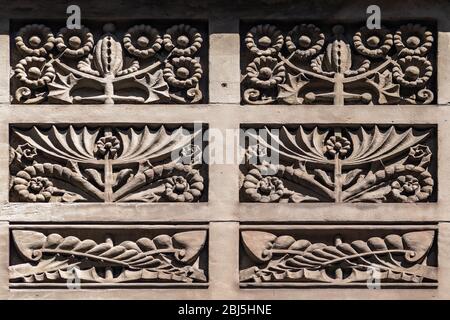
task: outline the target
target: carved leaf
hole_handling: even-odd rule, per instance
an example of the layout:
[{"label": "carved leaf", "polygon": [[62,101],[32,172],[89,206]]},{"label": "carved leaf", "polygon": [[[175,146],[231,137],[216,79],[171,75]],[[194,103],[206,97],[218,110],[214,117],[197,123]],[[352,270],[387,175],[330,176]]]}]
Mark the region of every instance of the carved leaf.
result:
[{"label": "carved leaf", "polygon": [[86,176],[87,176],[88,181],[95,183],[97,186],[103,188],[104,186],[103,180],[101,174],[95,169],[89,168],[84,171]]},{"label": "carved leaf", "polygon": [[[95,146],[101,129],[89,129],[85,127],[76,130],[71,124],[67,129],[57,127],[53,125],[50,130],[42,130],[35,126],[30,129],[22,130],[14,127],[13,132],[34,147],[54,157],[81,162],[88,162],[96,159],[94,154]],[[171,155],[171,152],[175,151],[189,144],[199,134],[201,134],[201,128],[192,133],[182,127],[169,132],[163,125],[157,130],[152,130],[148,126],[144,126],[142,130],[137,130],[132,127],[126,130],[118,130],[118,134],[121,138],[123,146],[123,151],[117,159],[137,162],[142,160],[159,161]]]},{"label": "carved leaf", "polygon": [[242,240],[247,253],[248,254],[257,261],[260,262],[267,261],[271,259],[270,255],[268,255],[266,251],[268,247],[275,241],[277,237],[271,233],[259,231],[246,231],[241,233]]},{"label": "carved leaf", "polygon": [[429,131],[421,132],[411,128],[403,132],[398,132],[396,128],[392,126],[384,130],[380,130],[378,126],[375,126],[373,131],[366,130],[364,127],[360,127],[357,131],[348,131],[353,147],[353,151],[349,157],[343,160],[343,164],[351,165],[367,162],[383,160],[395,156],[427,138],[432,133]]},{"label": "carved leaf", "polygon": [[331,180],[327,173],[323,170],[319,169],[314,169],[314,171],[316,175],[320,180],[322,182],[327,186],[331,188],[334,188],[334,184]]},{"label": "carved leaf", "polygon": [[17,279],[24,279],[25,282],[34,282],[43,281],[44,279],[51,280],[56,280],[60,278],[58,272],[72,268],[73,268],[80,263],[74,263],[72,264],[68,262],[68,259],[57,259],[54,257],[50,259],[41,260],[36,266],[27,263],[18,265],[13,268],[10,268],[10,279],[14,280]]},{"label": "carved leaf", "polygon": [[123,169],[119,172],[113,185],[113,188],[117,188],[120,187],[125,184],[128,180],[133,174],[133,170],[128,168],[127,169]]},{"label": "carved leaf", "polygon": [[66,129],[58,128],[53,125],[50,130],[42,130],[35,126],[26,130],[21,130],[17,128],[12,129],[15,134],[34,147],[52,156],[62,159],[82,162],[95,159],[94,150],[95,142],[100,130],[98,129],[88,129],[86,126],[81,129],[76,129],[71,125]]},{"label": "carved leaf", "polygon": [[49,91],[48,98],[50,103],[66,103],[71,104],[73,101],[73,96],[71,95],[71,91],[77,84],[79,80],[72,73],[66,76],[59,73],[57,73],[54,81],[48,84]]},{"label": "carved leaf", "polygon": [[148,96],[145,103],[151,103],[157,101],[161,103],[170,101],[169,89],[168,85],[164,79],[162,70],[158,70],[153,74],[147,73],[141,78],[135,78],[135,81],[140,84],[146,89]]},{"label": "carved leaf", "polygon": [[368,191],[363,193],[359,196],[358,196],[356,201],[361,202],[372,202],[379,203],[386,199],[386,195],[389,194],[392,189],[390,186],[385,186],[374,190],[375,191]]},{"label": "carved leaf", "polygon": [[162,126],[157,130],[151,130],[147,125],[141,130],[137,130],[132,127],[126,130],[122,130],[118,133],[123,143],[123,153],[118,157],[122,160],[133,161],[146,161],[157,162],[171,155],[171,153],[176,151],[190,144],[193,139],[198,135],[201,134],[201,128],[192,133],[181,126],[175,130],[168,132],[164,126]]},{"label": "carved leaf", "polygon": [[373,84],[377,89],[379,94],[378,103],[381,104],[394,104],[400,102],[400,85],[393,83],[392,78],[392,71],[386,70],[382,73],[376,73],[373,80],[368,80],[368,82]]},{"label": "carved leaf", "polygon": [[150,203],[152,202],[156,202],[161,198],[161,194],[165,191],[165,189],[164,185],[161,185],[157,186],[152,186],[145,190],[130,194],[124,197],[119,200],[121,202],[146,202]]},{"label": "carved leaf", "polygon": [[344,175],[344,179],[342,184],[343,186],[347,186],[349,185],[361,174],[363,170],[361,169],[354,169]]},{"label": "carved leaf", "polygon": [[[284,125],[280,130],[278,135],[267,127],[256,136],[250,133],[249,134],[264,147],[272,150],[272,152],[279,154],[281,159],[295,160],[296,162],[301,161],[310,161],[322,163],[329,163],[329,161],[324,155],[323,149],[325,137],[328,135],[328,131],[321,131],[316,127],[311,131],[308,132],[303,126],[299,126],[292,134]],[[270,144],[267,138],[268,136],[270,139]]]},{"label": "carved leaf", "polygon": [[86,201],[87,199],[80,195],[75,193],[66,191],[64,190],[60,201],[70,203],[80,201]]},{"label": "carved leaf", "polygon": [[306,80],[302,80],[302,75],[295,76],[290,74],[289,73],[287,78],[286,83],[278,85],[279,91],[277,98],[289,104],[301,104],[303,101],[303,99],[299,97],[300,90],[310,81]]}]

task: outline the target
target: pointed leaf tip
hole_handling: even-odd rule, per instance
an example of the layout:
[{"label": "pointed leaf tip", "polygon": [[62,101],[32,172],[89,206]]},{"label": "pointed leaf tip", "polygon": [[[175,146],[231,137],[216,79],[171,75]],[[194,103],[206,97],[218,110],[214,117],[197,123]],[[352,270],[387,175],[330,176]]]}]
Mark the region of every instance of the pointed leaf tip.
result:
[{"label": "pointed leaf tip", "polygon": [[265,251],[270,248],[277,237],[273,234],[267,232],[257,231],[242,231],[242,237],[243,243],[247,253],[254,259],[259,262],[267,261],[271,259],[271,254],[265,254]]},{"label": "pointed leaf tip", "polygon": [[47,237],[42,233],[33,231],[23,230],[13,230],[12,233],[15,245],[21,254],[27,259],[35,261],[39,260],[40,256],[36,256],[32,253],[36,250],[42,249],[46,241]]},{"label": "pointed leaf tip", "polygon": [[414,255],[406,255],[406,259],[411,262],[416,262],[423,258],[424,256],[429,250],[432,246],[435,234],[435,230],[427,230],[423,231],[418,231],[406,233],[402,237],[404,243],[405,249],[414,251]]},{"label": "pointed leaf tip", "polygon": [[190,231],[178,233],[173,235],[172,239],[174,247],[180,249],[184,249],[184,255],[177,255],[177,259],[183,262],[188,263],[195,259],[205,244],[207,234],[206,230],[197,230],[195,231]]}]

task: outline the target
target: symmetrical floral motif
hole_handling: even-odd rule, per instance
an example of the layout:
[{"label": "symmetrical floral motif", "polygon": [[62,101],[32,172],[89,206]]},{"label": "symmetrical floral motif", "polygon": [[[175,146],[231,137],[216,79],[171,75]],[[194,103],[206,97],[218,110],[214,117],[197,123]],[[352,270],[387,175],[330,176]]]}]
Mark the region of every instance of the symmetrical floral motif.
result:
[{"label": "symmetrical floral motif", "polygon": [[[61,28],[55,37],[50,28],[35,24],[25,26],[20,29],[15,39],[15,51],[12,58],[14,74],[11,83],[13,103],[35,104],[40,103],[70,104],[75,103],[165,103],[169,102],[182,103],[196,103],[203,99],[202,89],[203,70],[199,55],[203,40],[202,34],[196,29],[188,25],[182,24],[169,27],[163,36],[156,28],[145,24],[135,25],[126,30],[121,40],[116,37],[115,25],[108,23],[103,26],[103,35],[97,40],[85,25],[78,29]],[[166,74],[171,71],[172,77]]]},{"label": "symmetrical floral motif", "polygon": [[[241,286],[257,286],[263,283],[283,283],[340,285],[345,284],[369,283],[376,281],[383,286],[392,283],[408,283],[412,285],[422,283],[437,284],[437,262],[433,257],[434,245],[437,232],[432,228],[417,228],[409,230],[399,230],[373,227],[365,230],[363,226],[348,228],[336,226],[332,229],[307,229],[297,228],[276,231],[255,229],[246,226],[241,233],[241,241],[245,251],[240,263],[241,267],[240,276]],[[367,234],[367,238],[356,237],[351,231],[359,230],[358,234]],[[339,233],[332,233],[335,229],[341,229]]]},{"label": "symmetrical floral motif", "polygon": [[[139,128],[79,127],[60,127],[52,126],[49,130],[34,126],[28,129],[12,128],[10,169],[11,179],[10,201],[31,202],[66,202],[83,201],[96,202],[100,201],[111,202],[155,202],[159,201],[180,202],[192,202],[201,201],[204,194],[204,169],[201,163],[202,146],[192,145],[193,139],[201,133],[201,129],[191,130],[184,127],[169,131],[162,125],[157,130],[145,125]],[[185,155],[186,146],[196,150],[196,159]]]},{"label": "symmetrical floral motif", "polygon": [[267,104],[271,103],[290,104],[332,104],[336,105],[355,104],[429,104],[434,100],[433,81],[434,71],[433,34],[428,27],[417,24],[409,24],[393,28],[370,29],[363,27],[353,33],[345,31],[355,29],[354,25],[331,25],[332,34],[327,34],[314,24],[301,24],[293,26],[291,30],[284,33],[274,25],[263,24],[252,27],[245,36],[242,57],[245,65],[241,82],[243,102],[250,104]]},{"label": "symmetrical floral motif", "polygon": [[[254,139],[254,144],[245,146],[249,149],[247,153],[247,163],[244,167],[242,186],[242,201],[265,202],[299,202],[312,201],[335,202],[400,202],[404,203],[434,201],[433,188],[435,181],[434,173],[435,168],[431,161],[432,157],[434,129],[399,128],[394,126],[388,126],[381,128],[377,126],[361,127],[346,127],[338,126],[329,128],[300,126],[294,129],[283,126],[273,130],[268,127],[259,130],[258,135],[250,134]],[[266,148],[270,150],[271,157],[258,155],[250,151],[256,148]]]},{"label": "symmetrical floral motif", "polygon": [[[39,284],[50,286],[60,283],[70,283],[70,280],[76,280],[81,287],[87,284],[112,284],[141,282],[148,283],[158,282],[173,283],[184,283],[189,284],[207,282],[207,278],[201,262],[201,255],[206,245],[207,230],[201,229],[184,231],[176,230],[170,234],[160,232],[155,236],[149,236],[145,234],[135,239],[124,238],[117,230],[113,235],[104,233],[104,241],[93,240],[98,238],[102,231],[98,229],[93,239],[82,238],[73,234],[65,235],[56,232],[68,232],[64,230],[53,232],[44,232],[18,229],[12,231],[12,237],[17,253],[21,257],[19,263],[12,264],[9,268],[9,272],[11,285],[22,286],[29,284]],[[122,231],[134,231],[126,234],[139,234],[143,231],[126,229]],[[115,245],[113,241],[114,236],[122,240]],[[154,235],[154,230],[146,230],[147,234]]]}]

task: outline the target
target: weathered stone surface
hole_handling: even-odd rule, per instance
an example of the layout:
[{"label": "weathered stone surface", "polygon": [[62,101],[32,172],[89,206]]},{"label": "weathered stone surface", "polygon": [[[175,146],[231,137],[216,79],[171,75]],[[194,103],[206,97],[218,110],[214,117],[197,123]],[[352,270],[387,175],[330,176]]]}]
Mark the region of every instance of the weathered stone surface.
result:
[{"label": "weathered stone surface", "polygon": [[10,164],[11,181],[10,202],[68,202],[196,202],[206,199],[204,181],[208,171],[202,164],[203,143],[193,144],[202,134],[202,125],[193,129],[188,126],[179,126],[173,129],[162,126],[151,127],[151,125],[127,127],[59,126],[52,125],[48,127],[33,126],[28,128],[11,127]]},{"label": "weathered stone surface", "polygon": [[431,31],[433,27],[414,22],[402,25],[370,29],[366,26],[344,25],[337,24],[329,26],[321,22],[317,25],[310,23],[304,23],[291,26],[289,31],[280,30],[276,24],[263,23],[250,27],[248,32],[242,35],[243,41],[241,53],[242,61],[242,90],[243,104],[332,104],[336,105],[357,104],[430,104],[435,100],[434,85],[435,72],[433,67],[436,32]]},{"label": "weathered stone surface", "polygon": [[377,203],[386,202],[397,202],[408,203],[433,201],[433,187],[435,183],[429,170],[432,156],[431,146],[433,141],[434,129],[408,127],[402,128],[382,125],[353,127],[331,126],[286,126],[266,125],[262,128],[254,127],[247,129],[247,134],[251,140],[246,147],[247,153],[246,164],[243,168],[242,201],[260,202],[264,203],[275,202],[301,203],[306,202],[348,202],[352,203],[369,202]]},{"label": "weathered stone surface", "polygon": [[[136,0],[132,4],[114,4],[109,1],[77,1],[82,10],[82,22],[92,34],[92,43],[86,31],[87,48],[93,56],[76,68],[88,56],[68,58],[78,53],[63,48],[77,45],[77,38],[56,41],[66,18],[66,1],[22,1],[0,3],[0,68],[3,72],[0,84],[0,298],[8,299],[290,299],[450,299],[449,247],[450,195],[450,146],[448,57],[450,4],[445,0],[433,1],[424,6],[422,1],[383,0],[376,3],[381,6],[382,22],[391,36],[382,43],[391,46],[388,56],[395,56],[395,35],[402,25],[420,24],[427,28],[418,37],[422,44],[432,41],[426,54],[399,56],[386,69],[390,75],[373,76],[367,73],[388,58],[367,49],[377,41],[363,29],[369,0],[283,1],[238,1],[210,0],[189,2],[178,0],[168,2]],[[26,131],[34,127],[42,134],[53,126],[62,134],[49,139],[60,141],[54,152],[69,151],[60,144],[72,140],[67,128],[99,130],[93,145],[85,151],[97,161],[92,168],[77,160],[84,181],[90,182],[85,170],[96,169],[103,184],[113,185],[121,170],[131,169],[133,176],[139,172],[139,162],[114,165],[110,175],[104,163],[118,160],[123,153],[111,137],[132,127],[140,130],[149,125],[155,130],[165,128],[169,131],[199,122],[224,137],[229,129],[283,126],[294,132],[301,124],[308,133],[316,127],[332,131],[322,142],[325,149],[321,156],[334,163],[352,157],[354,142],[346,132],[364,127],[371,136],[375,125],[379,126],[382,140],[391,127],[400,135],[412,127],[413,133],[408,143],[388,143],[401,146],[401,151],[376,163],[367,162],[338,172],[332,163],[325,165],[307,161],[305,168],[322,170],[332,180],[359,168],[363,177],[392,166],[413,165],[430,174],[433,184],[428,195],[413,203],[393,202],[394,181],[388,181],[389,193],[373,200],[390,203],[345,202],[341,197],[346,188],[331,188],[333,196],[315,203],[256,203],[242,195],[244,178],[250,170],[238,162],[211,162],[195,168],[203,178],[203,194],[191,202],[114,202],[113,193],[101,188],[98,200],[82,194],[89,202],[60,203],[58,199],[74,197],[73,181],[53,183],[53,187],[66,191],[50,196],[48,203],[24,202],[15,196],[11,183],[19,172],[8,162],[20,155],[42,164],[49,163],[77,172],[74,165],[44,152],[40,143],[34,144],[35,134],[27,142],[16,135],[16,130]],[[166,253],[178,268],[191,267],[193,272],[169,282],[139,278],[117,283],[117,274],[134,272],[129,265],[117,268],[106,263],[97,263],[96,256],[78,267],[80,271],[96,270],[81,282],[86,285],[83,290],[67,290],[66,279],[60,278],[48,289],[46,281],[27,283],[23,274],[16,277],[20,265],[33,269],[39,263],[20,254],[31,245],[38,252],[44,250],[40,243],[52,234],[74,241],[94,241],[98,245],[118,247],[125,242],[130,246],[142,237],[154,242],[157,237],[165,234],[172,239],[175,235],[200,230],[208,233],[201,249],[202,237],[182,237],[174,241],[199,251],[197,260],[184,263],[171,253]],[[294,34],[312,22],[324,35],[323,47],[312,59],[318,59],[314,73],[327,78],[330,86],[319,85],[310,91],[308,103],[285,98],[263,105],[242,104],[247,80],[241,81],[247,67],[256,57],[246,60],[245,36],[254,26],[272,24],[282,32],[284,53],[308,45],[308,39]],[[385,273],[380,290],[371,290],[375,285],[351,277],[353,258],[346,265],[336,264],[329,268],[313,265],[312,270],[329,276],[319,279],[287,277],[288,281],[274,281],[265,274],[267,263],[250,259],[248,252],[260,247],[258,236],[245,237],[250,250],[245,250],[243,232],[264,232],[268,250],[293,250],[288,258],[294,258],[300,248],[291,248],[291,241],[309,241],[313,247],[322,242],[332,248],[361,241],[369,245],[384,243],[389,250],[406,250],[400,255],[394,254],[393,264],[421,269],[423,274]],[[62,52],[67,52],[43,69],[32,69],[31,77],[43,72],[53,81],[49,88],[36,90],[33,78],[29,84],[33,94],[53,91],[51,98],[32,100],[16,99],[18,84],[29,76],[29,65],[38,62],[40,56],[20,53],[15,39],[22,27],[33,24],[49,26],[56,42],[49,51],[55,58]],[[199,31],[203,41],[197,51],[174,57],[166,31],[174,25],[188,24]],[[77,91],[64,90],[64,83],[73,84],[67,72],[61,70],[62,64],[74,67],[88,85]],[[341,128],[351,145],[344,156],[327,140],[337,135],[334,128]],[[416,88],[403,81],[408,62],[418,68],[419,78],[430,77]],[[201,91],[202,99],[190,99],[186,87],[186,69],[196,75],[191,83]],[[374,267],[374,263],[387,263],[386,257],[372,250],[361,269]],[[331,81],[338,74],[345,78],[362,76],[351,87],[339,86],[342,81]],[[259,74],[262,63],[272,67],[273,61],[263,54],[250,70]],[[221,148],[227,140],[210,134],[204,144]],[[147,76],[139,75],[134,61],[139,61],[139,71],[155,62],[159,66]],[[124,85],[111,90],[101,86],[115,81],[124,76]],[[275,64],[277,78],[284,73],[294,77],[298,74]],[[368,81],[375,81],[370,98],[360,86]],[[298,169],[302,163],[284,159],[281,165]],[[133,36],[143,30],[155,42]],[[111,52],[93,53],[109,44],[115,46]],[[290,271],[290,275],[304,273],[304,265]],[[407,200],[418,191],[413,180]],[[163,42],[158,50],[158,37],[148,25],[157,30]],[[417,73],[415,68],[408,70],[409,83]],[[14,237],[14,231],[28,231],[27,236]],[[424,156],[412,158],[408,155],[415,150]],[[261,268],[258,274],[244,271],[254,267]],[[410,262],[413,250],[420,263]],[[337,27],[333,36],[332,26],[344,25],[344,33]],[[106,28],[102,26],[113,21],[116,29]],[[90,289],[88,285],[108,287],[101,290]],[[276,267],[278,251],[270,262]],[[401,239],[402,247],[389,248]],[[285,41],[297,24],[290,42]],[[18,90],[20,99],[28,90]],[[111,136],[102,134],[110,127]],[[205,278],[192,277],[203,272]],[[135,84],[145,90],[136,92]],[[430,129],[428,137],[419,138]],[[426,103],[417,107],[413,102]]]},{"label": "weathered stone surface", "polygon": [[84,229],[73,225],[62,226],[12,226],[10,236],[16,250],[10,252],[10,262],[9,270],[10,288],[62,287],[84,288],[146,285],[150,286],[156,283],[187,285],[207,284],[207,261],[205,251],[207,247],[207,229],[190,229],[173,226],[144,227],[119,226],[98,225],[90,226]]},{"label": "weathered stone surface", "polygon": [[270,287],[287,286],[291,287],[326,286],[364,286],[368,288],[396,286],[406,286],[433,287],[437,285],[438,273],[436,240],[437,236],[436,228],[430,227],[396,226],[293,226],[276,228],[247,226],[241,227],[241,232],[240,275],[241,287]]},{"label": "weathered stone surface", "polygon": [[177,24],[173,25],[159,24],[166,31],[163,35],[151,24],[142,24],[130,25],[119,31],[113,23],[105,23],[101,29],[94,25],[92,31],[86,26],[91,24],[86,21],[80,29],[70,29],[66,27],[60,27],[59,31],[44,24],[32,24],[22,25],[14,23],[11,35],[14,39],[11,62],[14,76],[11,80],[12,103],[35,104],[43,103],[64,104],[101,103],[108,104],[133,103],[200,103],[203,99],[203,91],[205,81],[200,57],[206,58],[206,53],[201,55],[205,34],[189,24]]}]

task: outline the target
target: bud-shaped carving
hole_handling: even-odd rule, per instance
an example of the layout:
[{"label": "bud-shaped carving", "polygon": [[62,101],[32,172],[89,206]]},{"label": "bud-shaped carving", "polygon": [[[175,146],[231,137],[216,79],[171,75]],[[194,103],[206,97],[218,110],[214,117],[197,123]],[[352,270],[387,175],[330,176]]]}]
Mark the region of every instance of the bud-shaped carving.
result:
[{"label": "bud-shaped carving", "polygon": [[352,62],[351,51],[350,46],[345,39],[343,35],[344,30],[342,26],[338,25],[333,27],[333,32],[335,35],[335,40],[328,45],[326,51],[326,55],[324,61],[324,68],[328,71],[333,71],[342,74],[351,69]]},{"label": "bud-shaped carving", "polygon": [[95,50],[95,58],[94,62],[97,69],[103,75],[115,75],[122,69],[123,65],[123,61],[122,50],[120,42],[116,41],[113,36],[107,35],[100,39],[97,43]]}]

